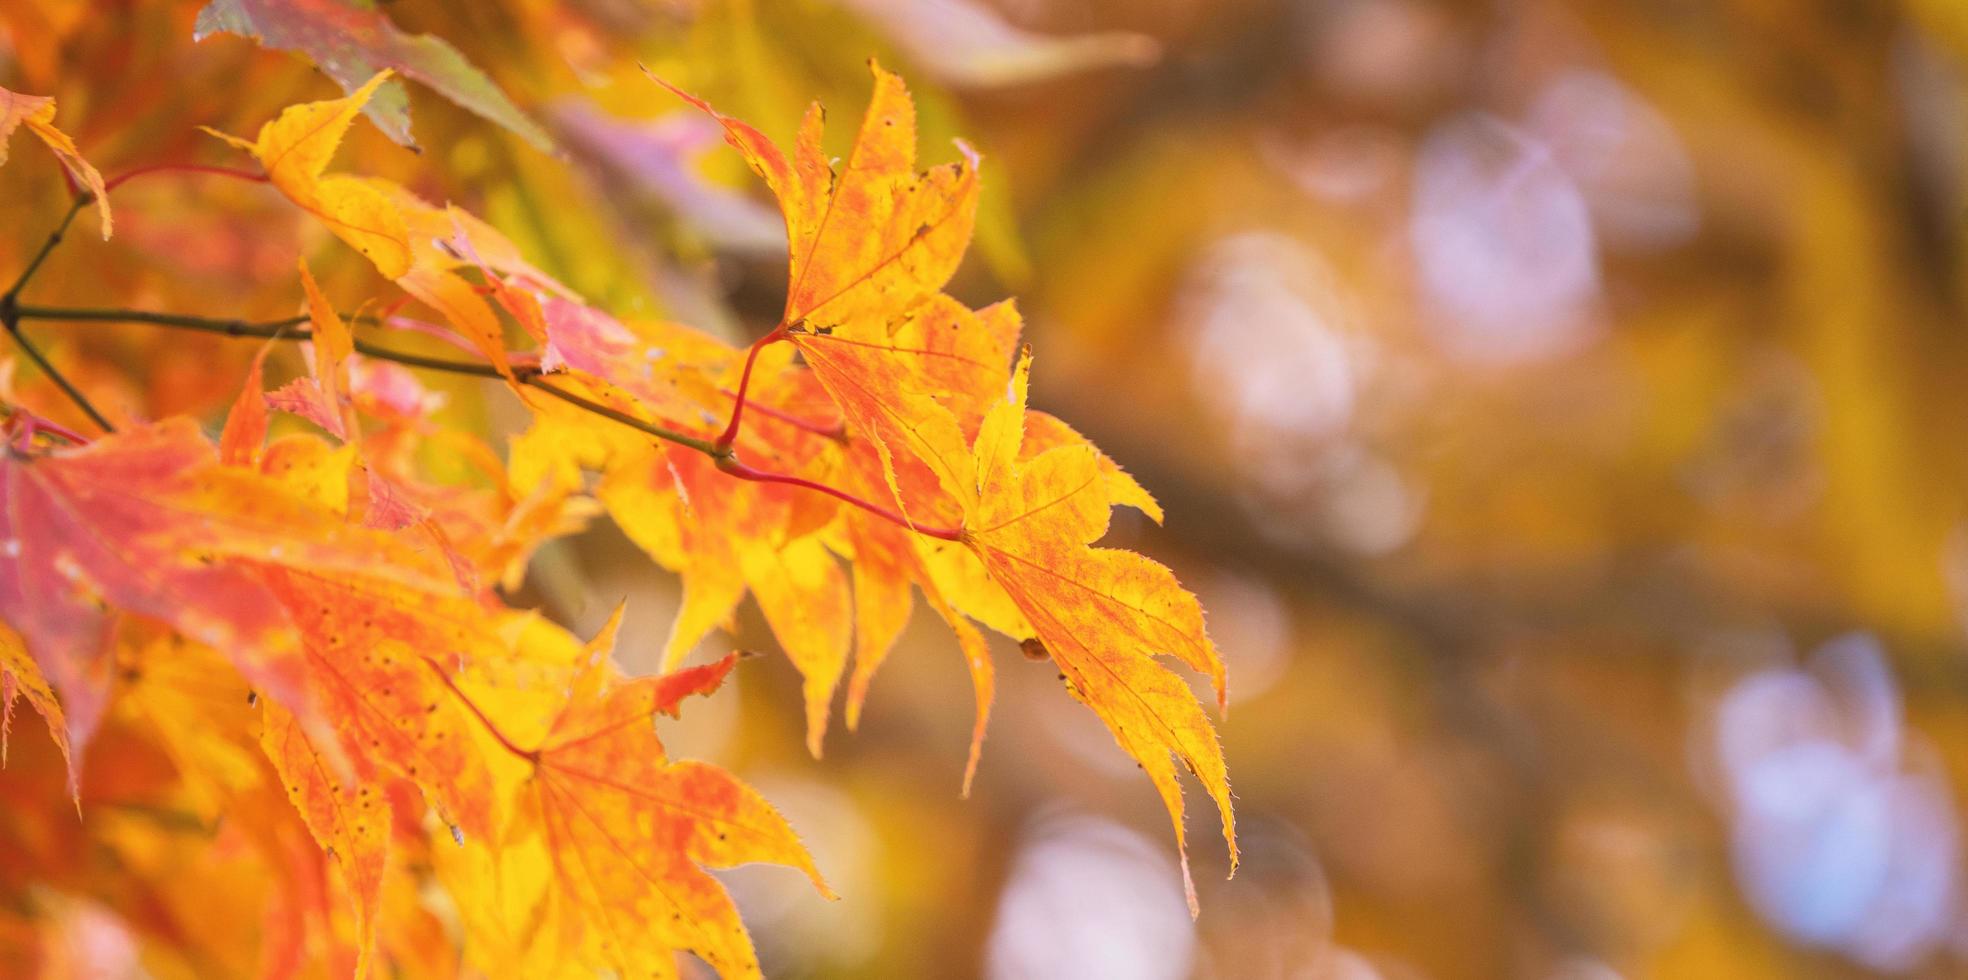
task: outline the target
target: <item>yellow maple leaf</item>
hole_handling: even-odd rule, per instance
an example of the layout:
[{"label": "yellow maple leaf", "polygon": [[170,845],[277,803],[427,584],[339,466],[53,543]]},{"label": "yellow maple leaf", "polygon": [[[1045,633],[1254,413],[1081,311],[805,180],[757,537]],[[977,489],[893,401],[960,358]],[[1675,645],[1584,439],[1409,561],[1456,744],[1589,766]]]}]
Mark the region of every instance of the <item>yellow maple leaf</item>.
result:
[{"label": "yellow maple leaf", "polygon": [[325,222],[334,234],[370,259],[384,276],[394,280],[411,270],[412,254],[404,217],[391,199],[365,180],[349,175],[323,175],[342,138],[371,95],[391,74],[385,69],[347,97],[293,105],[263,126],[252,142],[212,130],[207,131],[254,155],[275,187],[297,205]]},{"label": "yellow maple leaf", "polygon": [[1085,443],[1058,445],[1031,459],[1021,459],[1029,360],[1022,358],[1007,397],[987,415],[974,448],[974,493],[967,495],[964,543],[1032,625],[1037,638],[1064,675],[1071,694],[1094,710],[1122,746],[1146,770],[1169,810],[1182,856],[1186,892],[1192,911],[1197,907],[1186,854],[1182,796],[1174,764],[1178,758],[1198,779],[1218,807],[1234,871],[1238,858],[1226,766],[1216,734],[1186,682],[1155,659],[1166,654],[1211,678],[1221,709],[1227,698],[1225,667],[1206,631],[1201,606],[1168,569],[1132,551],[1090,547],[1106,532],[1111,503],[1097,451]]},{"label": "yellow maple leaf", "polygon": [[665,652],[665,668],[673,668],[713,628],[726,621],[749,588],[773,632],[803,678],[808,748],[818,757],[830,712],[831,699],[846,668],[853,630],[853,608],[847,575],[817,536],[797,533],[791,522],[793,505],[809,494],[787,487],[740,483],[720,473],[707,457],[650,446],[644,454],[617,460],[596,493],[626,534],[661,564],[680,574],[685,596]]},{"label": "yellow maple leaf", "polygon": [[0,623],[0,768],[5,765],[11,733],[14,704],[17,699],[23,699],[41,716],[65,761],[69,759],[70,751],[67,724],[60,704],[38,666],[28,654],[18,634],[4,623]]}]

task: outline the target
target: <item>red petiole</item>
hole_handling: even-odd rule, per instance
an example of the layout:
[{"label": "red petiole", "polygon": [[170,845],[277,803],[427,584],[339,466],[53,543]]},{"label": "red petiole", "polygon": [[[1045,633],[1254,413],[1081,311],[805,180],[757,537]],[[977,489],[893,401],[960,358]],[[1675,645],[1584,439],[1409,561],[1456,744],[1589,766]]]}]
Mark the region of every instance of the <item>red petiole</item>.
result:
[{"label": "red petiole", "polygon": [[771,331],[754,342],[748,350],[737,391],[733,396],[735,401],[732,413],[727,425],[714,442],[715,448],[721,452],[728,451],[739,431],[750,379],[758,353],[765,347],[784,338],[786,334],[786,326],[782,323]]},{"label": "red petiole", "polygon": [[270,180],[267,175],[239,169],[195,164],[176,164],[166,163],[140,167],[107,180],[104,186],[105,192],[111,191],[132,179],[157,173],[189,173],[222,176],[253,182],[264,183]]},{"label": "red petiole", "polygon": [[[830,426],[822,426],[811,421],[758,402],[751,402],[751,407],[755,412],[809,433],[838,441],[846,440],[846,432],[844,423],[836,423]],[[737,398],[737,393],[729,389],[720,389],[725,395]]]},{"label": "red petiole", "polygon": [[893,510],[831,486],[795,476],[756,469],[730,456],[718,456],[717,465],[720,470],[737,478],[754,482],[786,484],[826,494],[912,531],[928,536],[955,542],[963,541],[962,529],[919,525]]}]

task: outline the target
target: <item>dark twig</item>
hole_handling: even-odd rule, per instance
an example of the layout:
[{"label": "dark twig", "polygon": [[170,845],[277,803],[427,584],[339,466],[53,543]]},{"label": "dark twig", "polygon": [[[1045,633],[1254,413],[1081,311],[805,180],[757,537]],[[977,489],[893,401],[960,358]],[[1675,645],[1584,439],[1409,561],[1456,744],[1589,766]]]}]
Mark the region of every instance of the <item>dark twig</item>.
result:
[{"label": "dark twig", "polygon": [[56,370],[43,354],[19,331],[17,316],[6,316],[4,325],[15,343],[39,368],[53,382],[105,433],[114,433],[114,427],[66,377]]},{"label": "dark twig", "polygon": [[95,424],[105,432],[115,432],[114,427],[75,385],[55,369],[43,353],[27,339],[20,329],[21,314],[18,299],[20,293],[59,243],[77,215],[92,199],[92,195],[84,193],[76,196],[68,211],[4,294],[0,294],[0,323],[18,347]]},{"label": "dark twig", "polygon": [[[18,306],[14,314],[21,320],[144,323],[234,337],[245,337],[286,341],[310,341],[312,332],[288,329],[307,322],[306,315],[266,321],[202,317],[149,311],[39,306]],[[594,401],[544,380],[537,368],[514,367],[514,377],[523,384],[589,412],[658,438],[711,455],[718,455],[711,441],[658,426]],[[354,349],[365,356],[430,370],[487,378],[503,378],[498,369],[487,363],[428,356],[381,347],[367,341],[355,340]],[[371,322],[360,317],[351,322]]]},{"label": "dark twig", "polygon": [[93,200],[92,195],[84,193],[76,197],[68,211],[5,293],[0,296],[0,303],[17,297],[21,291],[54,249],[62,241],[66,231],[80,211]]}]

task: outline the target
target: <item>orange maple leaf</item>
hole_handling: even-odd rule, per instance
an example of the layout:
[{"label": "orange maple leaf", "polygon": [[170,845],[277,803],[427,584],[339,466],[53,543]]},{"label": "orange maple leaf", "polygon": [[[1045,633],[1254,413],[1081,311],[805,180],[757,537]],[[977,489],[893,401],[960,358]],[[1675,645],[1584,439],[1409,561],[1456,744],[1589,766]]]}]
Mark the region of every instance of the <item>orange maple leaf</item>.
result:
[{"label": "orange maple leaf", "polygon": [[52,124],[57,109],[53,98],[19,94],[0,87],[0,166],[6,162],[9,137],[18,126],[24,125],[51,151],[76,182],[89,192],[97,208],[104,239],[111,237],[113,225],[105,183],[97,169],[83,158],[71,138]]},{"label": "orange maple leaf", "polygon": [[789,290],[781,322],[818,328],[885,316],[939,290],[956,269],[973,233],[978,195],[977,155],[959,141],[963,160],[922,173],[915,172],[916,122],[913,104],[901,79],[869,60],[876,86],[857,141],[843,168],[836,174],[820,146],[825,113],[816,102],[805,114],[791,161],[757,129],[717,112],[705,102],[658,79],[665,87],[714,117],[725,129],[727,142],[739,151],[776,194],[786,218],[789,242]]},{"label": "orange maple leaf", "polygon": [[694,952],[727,978],[760,976],[756,954],[728,892],[703,869],[766,861],[803,870],[824,897],[835,897],[790,826],[763,798],[723,769],[702,763],[669,760],[651,722],[657,714],[675,715],[683,698],[714,692],[737,660],[736,653],[709,665],[624,682],[617,680],[607,659],[620,618],[620,610],[589,646],[589,665],[574,682],[568,698],[535,748],[524,750],[500,737],[508,749],[530,764],[512,835],[537,835],[546,843],[551,883],[548,925],[564,948],[625,974],[649,971],[669,975],[675,950]]}]

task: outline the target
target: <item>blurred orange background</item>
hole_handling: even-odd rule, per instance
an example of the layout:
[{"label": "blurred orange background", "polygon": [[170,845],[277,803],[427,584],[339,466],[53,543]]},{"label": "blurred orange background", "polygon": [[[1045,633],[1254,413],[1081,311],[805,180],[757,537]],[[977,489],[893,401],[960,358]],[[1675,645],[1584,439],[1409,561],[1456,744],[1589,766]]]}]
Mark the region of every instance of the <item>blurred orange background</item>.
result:
[{"label": "blurred orange background", "polygon": [[[1036,354],[1034,401],[1090,434],[1166,504],[1166,527],[1120,515],[1107,542],[1168,561],[1202,597],[1231,673],[1225,741],[1246,855],[1233,881],[1220,850],[1195,849],[1203,915],[1192,923],[1155,792],[1053,674],[1000,643],[1000,693],[973,797],[957,798],[971,713],[969,685],[949,634],[919,620],[875,686],[859,733],[833,732],[820,762],[802,749],[797,675],[781,657],[762,658],[664,732],[674,754],[728,764],[787,812],[843,900],[825,904],[784,868],[729,872],[771,976],[1466,978],[1774,977],[1968,974],[1961,815],[1968,778],[1968,450],[1968,238],[1968,8],[1949,0],[1224,0],[755,0],[396,0],[392,20],[449,39],[547,127],[564,153],[549,157],[421,90],[413,100],[420,155],[359,124],[341,158],[485,215],[549,272],[622,316],[678,318],[742,342],[771,327],[783,297],[783,229],[743,165],[636,61],[785,139],[810,98],[853,120],[867,97],[869,56],[907,76],[921,108],[927,163],[954,159],[959,135],[983,153],[987,191],[977,242],[952,291],[973,304],[1017,295]],[[71,2],[0,8],[0,80],[60,99],[63,124],[105,172],[222,151],[197,125],[248,134],[282,105],[335,92],[307,63],[230,35],[191,41],[196,3]],[[131,189],[113,246],[78,235],[36,285],[50,299],[89,300],[108,280],[129,304],[231,317],[291,313],[292,241],[320,246],[325,281],[360,290],[374,274],[260,187],[170,181]],[[677,602],[676,584],[609,526],[546,547],[516,598],[587,634],[626,596],[623,666],[652,670]],[[50,335],[59,364],[131,366],[81,379],[136,414],[221,413],[253,348],[129,326]],[[0,169],[0,268],[15,268],[62,211],[48,165]],[[448,421],[496,436],[519,418],[497,387],[438,378]],[[751,608],[698,655],[773,645]]]}]

